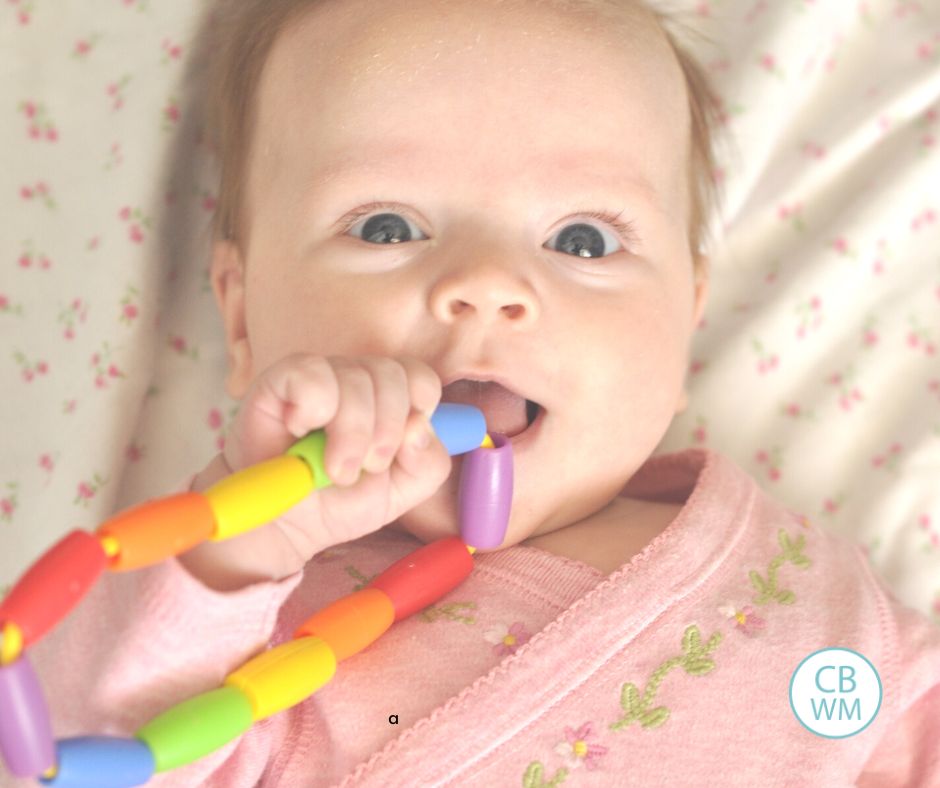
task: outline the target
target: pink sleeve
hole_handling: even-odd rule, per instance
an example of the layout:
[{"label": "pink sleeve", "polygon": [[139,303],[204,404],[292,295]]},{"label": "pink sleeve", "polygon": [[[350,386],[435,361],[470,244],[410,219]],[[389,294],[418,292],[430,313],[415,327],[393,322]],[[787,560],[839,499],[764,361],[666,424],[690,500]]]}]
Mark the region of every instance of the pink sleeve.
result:
[{"label": "pink sleeve", "polygon": [[922,614],[895,601],[893,608],[896,615],[899,681],[895,683],[900,711],[897,718],[891,721],[884,736],[874,750],[855,784],[864,788],[901,788],[905,786],[940,786],[940,629]]},{"label": "pink sleeve", "polygon": [[888,788],[908,786],[940,786],[940,701],[940,684],[936,684],[908,709],[881,741],[858,778],[856,785],[865,788]]},{"label": "pink sleeve", "polygon": [[[28,652],[49,703],[56,738],[93,734],[130,736],[150,719],[179,702],[221,685],[227,674],[267,647],[281,606],[302,578],[302,571],[276,582],[260,582],[232,592],[217,592],[198,582],[175,558],[152,567],[124,573],[107,573],[62,623]],[[153,785],[211,785],[222,779],[225,786],[255,785],[284,738],[289,720],[289,711],[254,724],[243,736],[192,764],[154,777]],[[191,476],[178,489],[189,489]]]}]

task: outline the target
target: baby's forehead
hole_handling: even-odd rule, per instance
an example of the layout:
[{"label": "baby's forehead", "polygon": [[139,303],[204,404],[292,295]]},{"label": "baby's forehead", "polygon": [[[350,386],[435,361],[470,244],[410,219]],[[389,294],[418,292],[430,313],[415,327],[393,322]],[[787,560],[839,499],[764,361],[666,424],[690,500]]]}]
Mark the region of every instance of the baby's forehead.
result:
[{"label": "baby's forehead", "polygon": [[539,150],[594,150],[601,158],[614,155],[643,163],[640,169],[661,188],[681,172],[681,150],[687,146],[689,125],[682,72],[654,21],[622,11],[618,17],[609,2],[496,2],[492,0],[385,0],[382,15],[369,14],[367,0],[338,0],[315,7],[277,38],[262,72],[257,99],[256,143],[267,172],[296,170],[300,156],[310,156],[311,167],[334,163],[342,153],[378,142],[390,150],[411,144],[417,152],[439,150],[427,160],[427,167],[443,165],[454,156],[505,172],[524,163],[517,154]]},{"label": "baby's forehead", "polygon": [[[496,94],[518,81],[543,91],[552,89],[552,81],[574,74],[582,81],[585,107],[571,107],[572,112],[588,110],[591,98],[602,88],[629,89],[646,82],[658,108],[683,104],[685,86],[677,60],[659,24],[642,4],[623,0],[410,0],[383,0],[383,14],[368,13],[371,0],[337,0],[314,4],[277,36],[264,64],[259,87],[267,110],[289,109],[297,99],[326,94],[335,104],[323,107],[325,122],[335,113],[337,99],[361,100],[371,96],[370,89],[381,91],[375,110],[388,103],[399,103],[407,91],[420,88],[445,76],[454,78],[446,86],[453,101],[478,84]],[[272,100],[280,92],[283,102]]]}]

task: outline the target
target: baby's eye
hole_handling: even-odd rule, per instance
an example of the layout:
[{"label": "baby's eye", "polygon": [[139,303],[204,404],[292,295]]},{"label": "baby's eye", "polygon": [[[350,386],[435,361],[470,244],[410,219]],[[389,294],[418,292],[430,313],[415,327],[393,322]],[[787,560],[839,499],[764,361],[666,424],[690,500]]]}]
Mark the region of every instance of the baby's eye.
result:
[{"label": "baby's eye", "polygon": [[[593,258],[608,256],[620,250],[616,249],[605,255],[606,246],[605,235],[617,242],[617,236],[608,230],[604,230],[594,224],[580,221],[573,221],[553,236],[548,242],[551,246],[554,239],[558,239],[558,246],[551,248],[578,257]],[[381,212],[369,216],[362,222],[361,239],[378,245],[403,243],[412,240],[412,226],[421,234],[414,223],[397,213]],[[608,222],[619,229],[630,242],[636,240],[630,223],[620,222],[616,216],[593,212],[590,217]],[[367,215],[368,207],[355,212],[341,223],[348,232],[360,224],[359,218]]]},{"label": "baby's eye", "polygon": [[[619,244],[615,235],[600,228],[594,224],[576,221],[567,225],[549,240],[549,245],[554,238],[558,239],[558,250],[567,253],[586,258],[598,258],[608,256],[605,252],[606,244],[604,238],[605,234]],[[611,254],[619,250],[615,248]]]},{"label": "baby's eye", "polygon": [[[362,225],[362,232],[361,239],[370,243],[383,244],[389,243],[396,244],[412,240],[412,233],[410,227],[415,225],[396,213],[383,212],[373,215],[366,219]],[[345,223],[346,230],[351,230],[355,225],[360,224],[356,220],[362,213],[353,216],[350,221]]]}]

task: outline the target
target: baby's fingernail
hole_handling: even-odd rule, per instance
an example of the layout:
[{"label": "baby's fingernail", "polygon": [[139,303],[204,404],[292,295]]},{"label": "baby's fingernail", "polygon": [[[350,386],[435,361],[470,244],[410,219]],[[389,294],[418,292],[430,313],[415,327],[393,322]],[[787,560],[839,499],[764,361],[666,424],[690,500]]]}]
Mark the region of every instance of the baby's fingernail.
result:
[{"label": "baby's fingernail", "polygon": [[422,417],[422,425],[410,435],[409,442],[412,447],[419,449],[427,449],[431,442],[431,428],[430,424],[426,418]]}]

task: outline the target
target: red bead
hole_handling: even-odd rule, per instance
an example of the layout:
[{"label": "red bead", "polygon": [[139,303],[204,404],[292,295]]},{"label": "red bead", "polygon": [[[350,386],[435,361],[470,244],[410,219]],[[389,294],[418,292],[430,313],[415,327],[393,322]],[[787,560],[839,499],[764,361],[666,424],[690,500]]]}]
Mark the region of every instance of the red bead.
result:
[{"label": "red bead", "polygon": [[473,569],[473,560],[464,542],[457,536],[436,540],[411,553],[393,564],[367,586],[381,589],[391,600],[395,610],[395,623],[426,607],[447,594],[466,579]]},{"label": "red bead", "polygon": [[36,642],[79,602],[104,570],[108,560],[99,541],[94,535],[82,530],[75,530],[64,537],[36,561],[19,580],[0,605],[0,623],[10,621],[17,625],[22,633],[24,648]]}]

